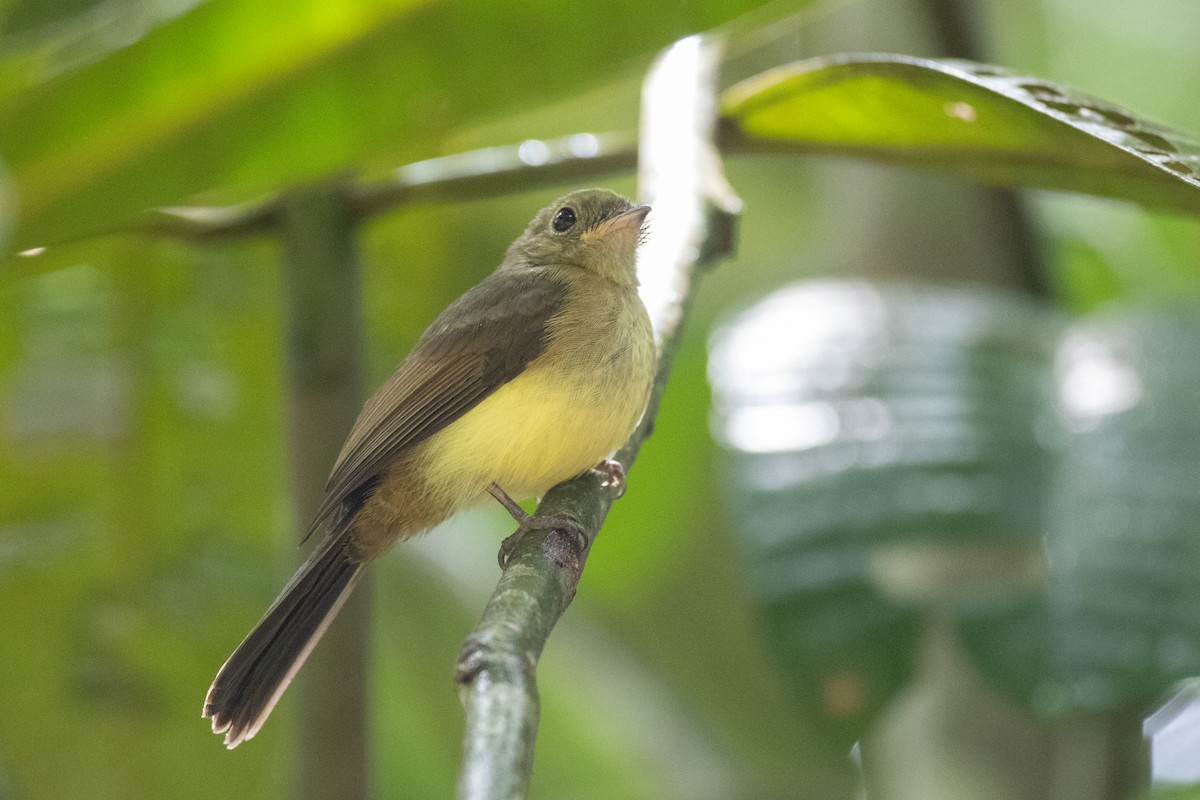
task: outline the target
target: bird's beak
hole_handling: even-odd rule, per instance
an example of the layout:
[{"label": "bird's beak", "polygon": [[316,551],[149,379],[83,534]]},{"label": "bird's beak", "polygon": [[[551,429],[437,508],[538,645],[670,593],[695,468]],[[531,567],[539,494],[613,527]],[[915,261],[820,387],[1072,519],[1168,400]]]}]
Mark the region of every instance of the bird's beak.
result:
[{"label": "bird's beak", "polygon": [[652,208],[647,205],[639,205],[605,221],[581,236],[581,240],[605,238],[611,234],[622,232],[634,236],[638,236],[646,217]]}]

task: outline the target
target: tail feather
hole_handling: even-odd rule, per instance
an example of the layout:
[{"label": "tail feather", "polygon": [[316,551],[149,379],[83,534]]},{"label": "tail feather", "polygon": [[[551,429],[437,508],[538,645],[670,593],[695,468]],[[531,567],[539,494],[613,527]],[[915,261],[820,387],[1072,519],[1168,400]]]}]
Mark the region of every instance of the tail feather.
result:
[{"label": "tail feather", "polygon": [[225,733],[225,745],[231,749],[255,735],[352,590],[366,564],[349,559],[340,536],[331,538],[318,547],[292,578],[268,611],[220,669],[206,697],[203,716],[212,718],[213,733]]}]

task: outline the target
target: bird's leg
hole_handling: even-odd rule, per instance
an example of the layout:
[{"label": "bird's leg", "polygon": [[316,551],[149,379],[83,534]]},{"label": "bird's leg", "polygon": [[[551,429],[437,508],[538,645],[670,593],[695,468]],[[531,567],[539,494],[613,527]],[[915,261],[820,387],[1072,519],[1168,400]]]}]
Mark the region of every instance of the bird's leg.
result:
[{"label": "bird's leg", "polygon": [[618,499],[623,496],[626,490],[626,471],[622,463],[615,460],[604,460],[591,469],[603,476],[602,488],[612,489]]},{"label": "bird's leg", "polygon": [[498,553],[498,561],[501,568],[506,569],[510,554],[528,531],[535,530],[562,530],[576,537],[580,554],[587,547],[587,536],[582,524],[575,516],[568,514],[538,515],[530,515],[497,484],[492,482],[486,490],[502,505],[519,525],[518,530],[503,540]]},{"label": "bird's leg", "polygon": [[523,524],[530,517],[518,503],[514,500],[497,484],[493,482],[487,487],[487,491],[501,504],[518,523]]}]

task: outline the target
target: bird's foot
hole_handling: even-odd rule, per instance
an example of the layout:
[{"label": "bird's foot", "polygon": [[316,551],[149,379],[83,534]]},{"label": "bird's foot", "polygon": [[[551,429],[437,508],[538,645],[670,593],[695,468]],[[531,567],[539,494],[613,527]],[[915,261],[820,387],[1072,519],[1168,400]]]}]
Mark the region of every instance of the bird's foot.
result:
[{"label": "bird's foot", "polygon": [[502,541],[498,553],[498,563],[502,570],[506,568],[512,552],[527,532],[537,530],[561,530],[576,537],[578,551],[582,553],[588,542],[587,535],[583,525],[578,518],[570,514],[530,515],[498,485],[494,483],[488,487],[488,491],[510,514],[519,525],[518,530]]},{"label": "bird's foot", "polygon": [[501,569],[507,568],[511,553],[529,531],[540,530],[560,530],[573,536],[576,541],[576,551],[581,554],[588,544],[587,535],[581,522],[574,516],[566,513],[549,515],[526,515],[524,519],[519,521],[519,526],[516,532],[505,538],[501,543],[497,556]]},{"label": "bird's foot", "polygon": [[618,499],[622,497],[626,490],[626,469],[620,462],[613,460],[604,460],[591,469],[603,477],[602,487],[613,491]]}]

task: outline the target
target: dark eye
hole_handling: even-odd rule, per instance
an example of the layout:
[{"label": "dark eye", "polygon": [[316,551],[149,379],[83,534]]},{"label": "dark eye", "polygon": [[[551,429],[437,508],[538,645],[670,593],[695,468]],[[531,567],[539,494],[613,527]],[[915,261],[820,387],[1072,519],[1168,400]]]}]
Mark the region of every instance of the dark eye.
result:
[{"label": "dark eye", "polygon": [[575,224],[577,220],[575,210],[569,207],[564,207],[557,212],[552,222],[553,229],[558,232],[564,232],[568,230]]}]

